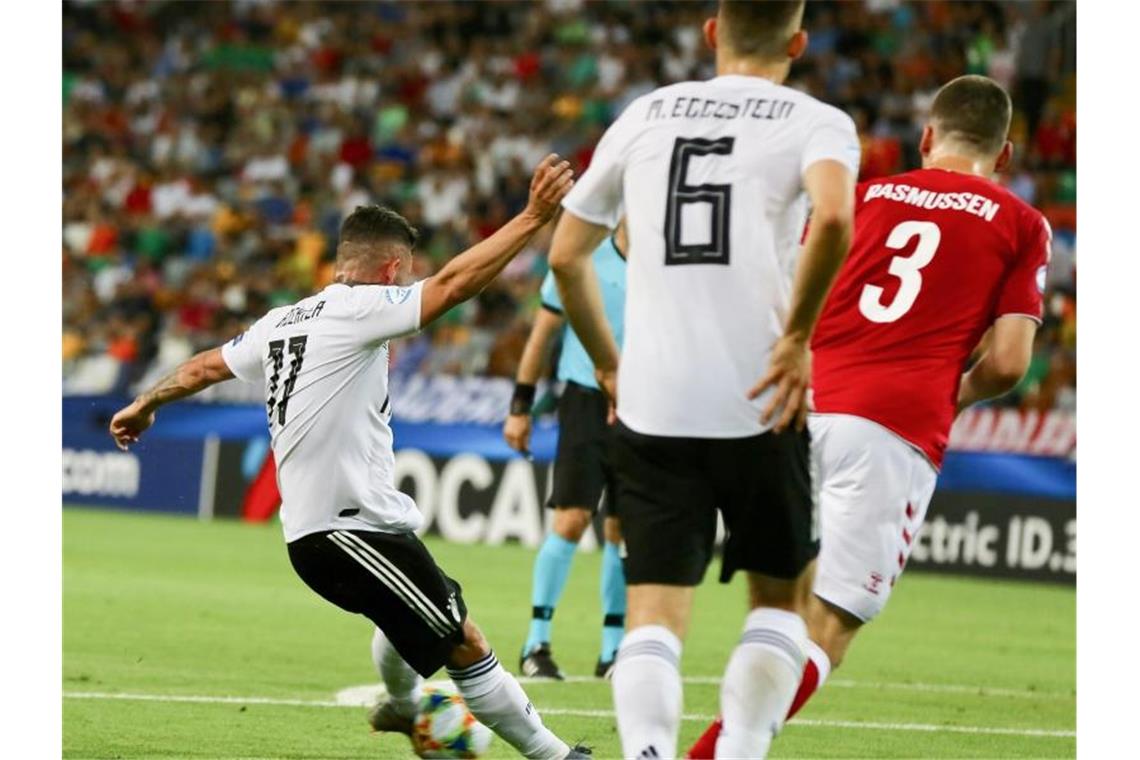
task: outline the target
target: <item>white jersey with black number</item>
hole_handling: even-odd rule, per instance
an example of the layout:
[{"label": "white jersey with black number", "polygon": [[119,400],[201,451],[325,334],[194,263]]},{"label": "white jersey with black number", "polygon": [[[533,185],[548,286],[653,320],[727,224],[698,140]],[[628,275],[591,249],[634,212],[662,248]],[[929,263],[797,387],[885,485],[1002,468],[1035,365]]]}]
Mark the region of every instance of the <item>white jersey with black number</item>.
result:
[{"label": "white jersey with black number", "polygon": [[652,435],[715,438],[747,437],[766,431],[758,419],[767,397],[749,401],[745,394],[767,370],[771,348],[783,331],[807,202],[801,177],[813,162],[831,159],[858,173],[859,145],[853,121],[846,114],[803,93],[760,78],[733,75],[663,87],[634,101],[602,137],[588,168],[562,205],[583,220],[613,228],[623,205],[628,221],[629,247],[625,337],[619,374],[618,417],[635,432]]},{"label": "white jersey with black number", "polygon": [[416,530],[423,520],[412,499],[397,490],[394,480],[393,434],[389,424],[392,406],[388,390],[388,340],[419,329],[422,282],[410,287],[335,284],[293,305],[274,309],[221,349],[224,360],[238,379],[264,385],[267,414],[282,501],[281,516],[286,542],[322,530],[361,529],[396,533]]}]

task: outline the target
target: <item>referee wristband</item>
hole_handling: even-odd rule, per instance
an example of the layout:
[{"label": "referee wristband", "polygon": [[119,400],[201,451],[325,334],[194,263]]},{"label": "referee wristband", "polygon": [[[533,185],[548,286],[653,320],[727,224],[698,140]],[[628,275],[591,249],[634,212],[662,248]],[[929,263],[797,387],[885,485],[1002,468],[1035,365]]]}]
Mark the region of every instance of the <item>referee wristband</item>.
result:
[{"label": "referee wristband", "polygon": [[525,415],[529,414],[533,405],[536,393],[536,387],[534,384],[516,383],[510,405],[510,415]]}]

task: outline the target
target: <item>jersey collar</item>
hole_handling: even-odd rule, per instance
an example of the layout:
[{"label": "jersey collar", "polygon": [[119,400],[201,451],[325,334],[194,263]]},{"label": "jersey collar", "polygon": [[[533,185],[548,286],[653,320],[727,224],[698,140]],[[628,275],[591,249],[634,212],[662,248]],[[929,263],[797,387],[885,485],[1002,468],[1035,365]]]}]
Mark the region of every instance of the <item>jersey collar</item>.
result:
[{"label": "jersey collar", "polygon": [[777,84],[769,79],[763,77],[738,74],[726,74],[719,75],[707,81],[711,83],[732,84],[744,84],[755,85],[759,83],[775,86]]}]

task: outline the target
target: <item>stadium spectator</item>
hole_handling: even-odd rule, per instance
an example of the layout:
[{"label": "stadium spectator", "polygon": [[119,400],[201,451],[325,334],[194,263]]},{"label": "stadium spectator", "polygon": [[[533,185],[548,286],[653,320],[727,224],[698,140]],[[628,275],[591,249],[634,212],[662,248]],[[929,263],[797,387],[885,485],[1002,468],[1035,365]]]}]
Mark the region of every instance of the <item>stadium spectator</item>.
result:
[{"label": "stadium spectator", "polygon": [[[177,364],[186,354],[230,338],[254,315],[327,283],[339,221],[361,203],[391,203],[422,230],[415,276],[431,274],[450,255],[485,237],[525,203],[529,167],[552,149],[586,167],[602,130],[631,100],[665,82],[707,77],[713,64],[698,35],[710,4],[547,1],[542,3],[70,2],[64,5],[63,188],[64,387],[67,392],[119,391]],[[937,85],[961,73],[982,73],[1014,88],[1017,164],[1002,181],[1047,214],[1055,233],[1046,329],[1041,332],[1032,378],[1002,402],[1044,408],[1075,403],[1075,8],[1066,2],[809,2],[806,21],[812,44],[788,82],[852,113],[864,144],[862,179],[917,166],[917,134]],[[537,241],[480,298],[443,319],[430,336],[406,340],[393,351],[394,371],[512,374],[545,264],[545,243]]]}]

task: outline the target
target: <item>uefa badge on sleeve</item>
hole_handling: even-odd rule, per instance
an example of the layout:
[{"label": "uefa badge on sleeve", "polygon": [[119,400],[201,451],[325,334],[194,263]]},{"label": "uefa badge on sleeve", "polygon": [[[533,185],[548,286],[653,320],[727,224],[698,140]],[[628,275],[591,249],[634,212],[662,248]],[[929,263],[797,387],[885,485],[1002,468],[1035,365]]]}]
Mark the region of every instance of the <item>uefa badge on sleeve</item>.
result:
[{"label": "uefa badge on sleeve", "polygon": [[386,296],[389,302],[394,305],[398,305],[404,303],[410,296],[412,289],[411,287],[390,287],[386,289]]}]

